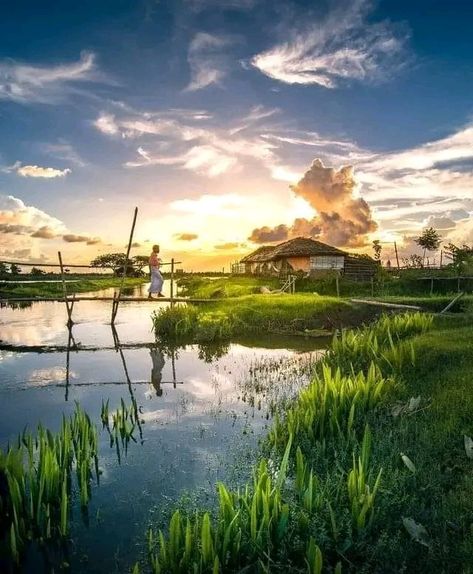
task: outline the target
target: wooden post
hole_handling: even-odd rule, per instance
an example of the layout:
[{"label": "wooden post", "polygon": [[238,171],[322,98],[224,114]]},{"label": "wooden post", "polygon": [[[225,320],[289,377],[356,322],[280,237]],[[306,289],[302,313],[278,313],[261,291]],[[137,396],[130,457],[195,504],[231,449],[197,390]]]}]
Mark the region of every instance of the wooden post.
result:
[{"label": "wooden post", "polygon": [[434,279],[432,276],[431,278],[430,295],[433,295],[434,287]]},{"label": "wooden post", "polygon": [[58,255],[61,273],[62,284],[64,300],[66,307],[68,317],[68,321],[67,323],[68,327],[73,326],[72,315],[73,304],[69,305],[67,294],[67,289],[65,279],[64,268],[62,260],[62,256],[60,251],[58,251]]},{"label": "wooden post", "polygon": [[460,276],[458,276],[457,279],[457,292],[460,293]]},{"label": "wooden post", "polygon": [[138,207],[135,207],[134,215],[128,243],[126,255],[122,277],[117,297],[114,297],[114,301],[112,307],[111,324],[114,324],[117,313],[123,287],[126,276],[127,269],[133,236],[137,217],[138,211]]},{"label": "wooden post", "polygon": [[440,268],[442,268],[443,258],[443,250],[441,250],[440,253]]},{"label": "wooden post", "polygon": [[170,285],[170,297],[171,301],[170,304],[172,308],[174,304],[173,298],[174,300],[174,271],[175,261],[173,257],[171,260],[171,266]]},{"label": "wooden post", "polygon": [[396,258],[397,264],[398,272],[400,271],[400,267],[398,253],[396,242],[394,242],[394,246]]},{"label": "wooden post", "polygon": [[338,272],[335,278],[336,280],[336,291],[337,297],[340,297],[339,280]]},{"label": "wooden post", "polygon": [[374,280],[372,276],[371,279],[371,296],[374,297]]}]

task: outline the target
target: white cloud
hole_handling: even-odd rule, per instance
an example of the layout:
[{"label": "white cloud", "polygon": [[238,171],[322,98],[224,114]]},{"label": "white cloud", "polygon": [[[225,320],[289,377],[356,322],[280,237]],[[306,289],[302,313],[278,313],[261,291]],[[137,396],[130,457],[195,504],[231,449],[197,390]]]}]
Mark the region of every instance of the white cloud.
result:
[{"label": "white cloud", "polygon": [[43,65],[33,65],[15,62],[14,60],[4,60],[0,62],[0,100],[8,100],[20,103],[36,103],[51,104],[61,100],[69,93],[73,91],[72,84],[87,81],[96,81],[100,79],[95,64],[95,55],[89,52],[82,52],[79,60],[72,63],[47,66]]},{"label": "white cloud", "polygon": [[304,31],[296,31],[291,35],[291,39],[252,57],[251,64],[267,76],[287,84],[314,84],[327,88],[334,88],[343,80],[370,80],[382,77],[388,69],[397,63],[405,41],[405,36],[396,33],[392,25],[384,22],[373,24],[367,23],[366,16],[369,6],[366,1],[361,0],[341,7],[330,13],[325,20],[308,27],[304,21]]},{"label": "white cloud", "polygon": [[33,206],[25,204],[22,200],[10,195],[4,195],[0,194],[0,234],[3,254],[11,253],[23,249],[31,248],[32,242],[31,237],[46,239],[50,239],[65,231],[65,227],[62,221]]},{"label": "white cloud", "polygon": [[14,171],[19,175],[23,177],[42,178],[51,179],[63,177],[71,173],[71,169],[67,168],[63,169],[63,170],[50,167],[45,167],[34,165],[24,165],[18,164]]},{"label": "white cloud", "polygon": [[227,64],[223,49],[233,42],[226,37],[212,35],[207,33],[199,32],[193,39],[190,44],[188,54],[188,61],[191,72],[191,78],[190,82],[186,88],[186,91],[194,91],[202,89],[214,84],[219,85],[226,75],[227,71]]},{"label": "white cloud", "polygon": [[44,143],[39,146],[42,151],[52,156],[65,161],[69,163],[73,164],[79,167],[83,167],[87,164],[77,152],[71,144],[65,141],[60,141],[57,143]]}]

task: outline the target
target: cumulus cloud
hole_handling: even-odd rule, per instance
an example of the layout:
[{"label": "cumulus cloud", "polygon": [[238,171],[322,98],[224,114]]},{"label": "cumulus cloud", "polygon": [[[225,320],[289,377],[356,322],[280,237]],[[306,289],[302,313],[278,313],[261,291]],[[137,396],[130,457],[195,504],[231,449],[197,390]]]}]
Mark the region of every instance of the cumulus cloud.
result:
[{"label": "cumulus cloud", "polygon": [[94,245],[101,242],[101,239],[97,237],[92,237],[84,235],[80,235],[69,233],[63,234],[62,238],[65,242],[70,243],[85,243],[88,245]]},{"label": "cumulus cloud", "polygon": [[63,170],[55,168],[38,166],[36,165],[22,165],[17,163],[15,168],[15,172],[19,175],[23,177],[42,178],[51,179],[63,177],[71,173],[71,169],[67,168],[63,169]]},{"label": "cumulus cloud", "polygon": [[376,230],[377,225],[372,216],[371,209],[364,199],[355,196],[357,185],[352,166],[346,166],[337,170],[330,167],[325,167],[320,160],[316,158],[309,169],[296,185],[290,186],[294,193],[305,200],[318,213],[313,219],[297,218],[291,226],[280,225],[273,228],[264,227],[253,230],[249,240],[260,243],[284,240],[288,238],[302,235],[315,237],[323,241],[336,246],[357,247],[364,245],[368,234]]},{"label": "cumulus cloud", "polygon": [[179,233],[174,235],[175,238],[180,241],[192,241],[197,239],[198,238],[198,234],[192,233]]},{"label": "cumulus cloud", "polygon": [[[65,228],[62,222],[43,211],[31,205],[27,205],[21,200],[13,196],[0,195],[0,221],[3,233],[13,233],[26,235],[30,235],[42,228],[47,228],[57,234],[62,232]],[[9,228],[10,230],[15,229],[17,231],[5,231]]]},{"label": "cumulus cloud", "polygon": [[0,61],[0,100],[7,100],[23,104],[32,103],[52,104],[62,100],[65,96],[73,91],[73,85],[80,82],[100,80],[95,64],[95,57],[93,53],[87,52],[82,52],[78,61],[66,64],[47,65],[34,65],[16,62],[8,59]]},{"label": "cumulus cloud", "polygon": [[56,237],[57,236],[57,232],[53,229],[46,225],[41,227],[31,234],[31,237],[45,239],[51,239]]},{"label": "cumulus cloud", "polygon": [[329,13],[323,22],[319,20],[309,28],[305,18],[303,31],[293,30],[290,39],[263,52],[254,56],[250,62],[253,66],[269,77],[288,84],[314,84],[327,88],[334,88],[343,80],[369,80],[383,77],[388,69],[399,65],[406,34],[387,22],[369,23],[366,17],[370,7],[369,2],[363,0],[355,2],[346,3]]},{"label": "cumulus cloud", "polygon": [[228,37],[217,36],[202,32],[198,32],[190,43],[188,54],[188,61],[191,73],[191,78],[190,82],[186,88],[186,91],[194,91],[202,89],[214,84],[220,84],[227,72],[226,58],[222,50],[232,42]]},{"label": "cumulus cloud", "polygon": [[225,242],[227,243],[223,243],[215,245],[214,244],[214,249],[219,250],[234,250],[240,248],[245,247],[245,244],[243,244],[236,242]]}]

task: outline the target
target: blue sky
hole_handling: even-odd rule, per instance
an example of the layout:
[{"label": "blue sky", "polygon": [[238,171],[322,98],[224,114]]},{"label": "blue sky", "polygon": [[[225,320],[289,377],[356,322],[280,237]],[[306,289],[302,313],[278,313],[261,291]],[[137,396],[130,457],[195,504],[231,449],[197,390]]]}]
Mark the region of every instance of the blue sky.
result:
[{"label": "blue sky", "polygon": [[446,241],[473,242],[473,129],[472,125],[473,49],[469,27],[473,14],[471,2],[381,1],[266,2],[261,0],[115,1],[89,2],[17,2],[3,9],[0,25],[0,256],[18,259],[51,260],[60,248],[70,261],[88,261],[98,252],[123,249],[134,204],[140,206],[136,252],[147,252],[151,243],[160,242],[166,254],[180,256],[189,268],[209,268],[228,263],[262,242],[306,234],[351,250],[368,250],[373,238],[388,242],[399,241],[406,253],[412,250],[412,236],[431,223],[441,231]]}]

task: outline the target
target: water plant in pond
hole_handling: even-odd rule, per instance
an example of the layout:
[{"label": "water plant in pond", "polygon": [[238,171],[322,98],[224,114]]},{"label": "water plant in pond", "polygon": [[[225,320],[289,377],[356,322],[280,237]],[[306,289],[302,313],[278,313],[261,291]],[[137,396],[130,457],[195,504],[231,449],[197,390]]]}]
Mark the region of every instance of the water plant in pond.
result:
[{"label": "water plant in pond", "polygon": [[12,562],[19,562],[24,549],[29,542],[34,541],[40,544],[67,537],[69,529],[69,520],[73,490],[72,469],[76,468],[76,482],[82,507],[86,507],[90,498],[90,484],[95,471],[95,478],[99,480],[97,442],[97,429],[86,414],[77,403],[73,416],[69,419],[63,418],[60,431],[55,435],[40,425],[35,436],[26,430],[19,436],[17,445],[8,447],[6,452],[0,451],[0,475],[4,483],[0,496],[0,510],[3,538],[0,542]]},{"label": "water plant in pond", "polygon": [[132,395],[132,402],[128,406],[121,397],[120,401],[120,405],[116,411],[110,414],[109,409],[109,399],[105,403],[102,399],[101,416],[103,427],[107,429],[110,439],[110,446],[116,448],[118,461],[121,462],[121,452],[127,453],[130,441],[137,442],[133,434],[140,424],[139,418],[139,414],[136,401]]}]

